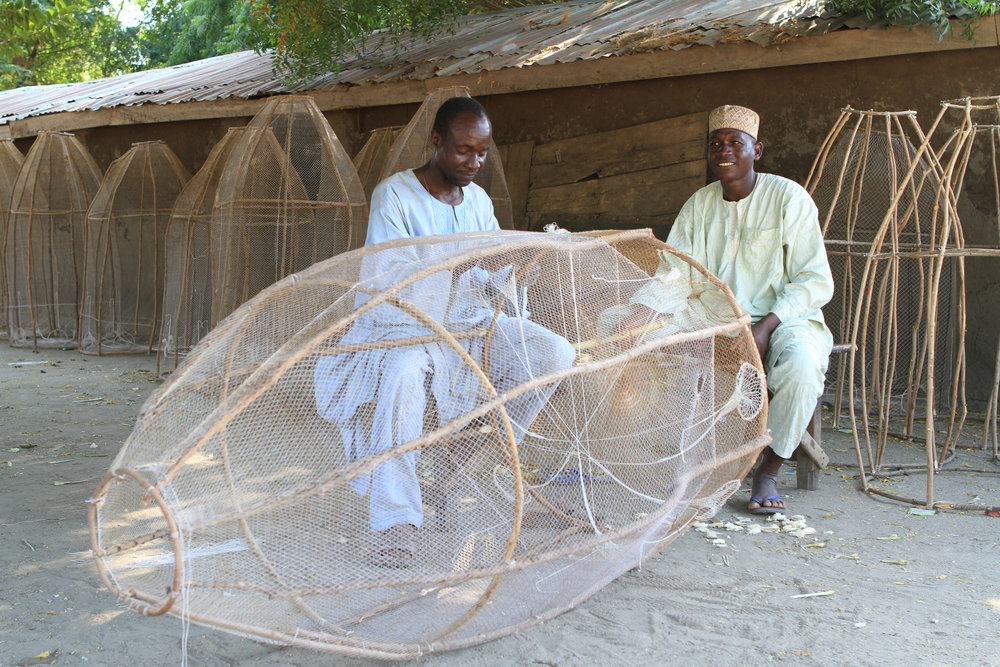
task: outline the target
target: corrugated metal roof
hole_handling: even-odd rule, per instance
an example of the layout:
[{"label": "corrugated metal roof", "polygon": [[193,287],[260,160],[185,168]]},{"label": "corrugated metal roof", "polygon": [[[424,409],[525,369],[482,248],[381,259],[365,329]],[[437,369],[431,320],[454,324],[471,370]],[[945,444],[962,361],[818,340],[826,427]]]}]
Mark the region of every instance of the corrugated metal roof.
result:
[{"label": "corrugated metal roof", "polygon": [[[787,0],[765,3],[749,0],[579,0],[558,4],[526,7],[460,18],[450,33],[403,43],[388,65],[378,58],[353,59],[339,71],[307,84],[288,85],[273,71],[271,55],[245,51],[176,66],[79,83],[29,87],[0,92],[0,125],[36,115],[146,104],[164,104],[232,98],[248,99],[280,93],[331,90],[344,86],[366,86],[390,81],[413,80],[594,59],[693,46],[750,41],[762,45],[777,44],[797,36],[838,29],[846,24],[837,16],[822,16],[816,0]],[[370,53],[379,53],[378,37],[369,42]]]}]

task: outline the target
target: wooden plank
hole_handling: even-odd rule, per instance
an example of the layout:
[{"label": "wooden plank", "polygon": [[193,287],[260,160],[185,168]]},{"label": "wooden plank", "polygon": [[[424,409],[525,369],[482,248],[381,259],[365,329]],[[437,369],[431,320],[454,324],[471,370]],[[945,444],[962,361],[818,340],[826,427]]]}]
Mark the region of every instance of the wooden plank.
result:
[{"label": "wooden plank", "polygon": [[818,468],[824,468],[829,462],[829,457],[809,432],[805,432],[799,444],[798,449],[801,453],[805,453],[807,457],[813,461]]},{"label": "wooden plank", "polygon": [[670,221],[690,195],[705,183],[706,160],[698,160],[685,163],[576,183],[545,188],[532,188],[528,195],[527,218],[530,229],[536,229],[550,221],[565,227],[579,229],[615,226],[640,226],[641,221],[658,217],[662,220],[665,215]]},{"label": "wooden plank", "polygon": [[512,206],[513,224],[515,229],[525,229],[525,217],[529,187],[529,175],[534,144],[532,140],[498,147]]},{"label": "wooden plank", "polygon": [[819,483],[820,471],[829,464],[829,457],[822,448],[822,402],[818,401],[814,412],[795,452],[797,488],[808,490],[817,490]]},{"label": "wooden plank", "polygon": [[696,160],[705,157],[706,141],[707,112],[699,112],[682,116],[547,143],[535,146],[531,164],[531,188],[547,187],[649,169]]},{"label": "wooden plank", "polygon": [[796,455],[796,488],[804,490],[817,490],[819,485],[819,474],[820,470],[812,459],[805,455]]}]

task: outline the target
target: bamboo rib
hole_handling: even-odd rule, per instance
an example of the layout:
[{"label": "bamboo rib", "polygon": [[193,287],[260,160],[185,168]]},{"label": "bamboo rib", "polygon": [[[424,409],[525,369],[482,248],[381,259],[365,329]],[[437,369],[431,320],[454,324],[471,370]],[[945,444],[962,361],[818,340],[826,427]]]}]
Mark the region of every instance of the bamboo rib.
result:
[{"label": "bamboo rib", "polygon": [[183,571],[183,548],[180,531],[173,515],[160,494],[141,474],[125,468],[121,468],[106,475],[91,498],[89,510],[92,518],[90,522],[91,544],[100,575],[106,586],[121,599],[137,598],[137,592],[133,590],[125,591],[112,582],[109,570],[103,560],[107,552],[101,550],[96,518],[99,503],[103,501],[108,483],[125,476],[130,477],[151,496],[162,513],[167,524],[167,532],[165,536],[169,537],[174,550],[174,572],[171,586],[165,599],[160,602],[158,607],[151,606],[140,611],[145,615],[157,616],[168,612],[182,593]]}]

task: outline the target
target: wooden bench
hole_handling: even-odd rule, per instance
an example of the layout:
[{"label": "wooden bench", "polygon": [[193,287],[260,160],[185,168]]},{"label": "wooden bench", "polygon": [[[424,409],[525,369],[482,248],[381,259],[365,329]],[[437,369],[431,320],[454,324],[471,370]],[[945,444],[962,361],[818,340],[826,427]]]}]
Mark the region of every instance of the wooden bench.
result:
[{"label": "wooden bench", "polygon": [[[795,452],[796,464],[796,484],[798,489],[814,490],[818,488],[819,472],[829,464],[829,457],[822,448],[822,397],[819,398],[812,418],[809,423]],[[835,345],[832,349],[831,355],[840,354],[851,351],[853,346],[848,343]]]}]

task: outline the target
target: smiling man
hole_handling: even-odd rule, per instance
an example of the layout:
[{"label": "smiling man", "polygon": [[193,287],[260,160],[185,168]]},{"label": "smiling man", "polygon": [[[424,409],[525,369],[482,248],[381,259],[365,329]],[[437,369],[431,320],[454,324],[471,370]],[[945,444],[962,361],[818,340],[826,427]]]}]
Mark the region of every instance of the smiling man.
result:
[{"label": "smiling man", "polygon": [[[833,282],[819,226],[817,209],[809,195],[800,185],[780,176],[755,171],[764,147],[758,139],[759,117],[753,110],[739,106],[726,105],[713,110],[709,115],[708,158],[710,169],[719,180],[697,191],[682,207],[666,242],[686,252],[730,286],[739,304],[752,318],[752,332],[766,372],[770,398],[767,422],[773,439],[754,472],[748,512],[760,514],[783,512],[787,507],[777,489],[777,476],[782,464],[795,451],[823,389],[832,340],[820,310],[832,297]],[[638,311],[625,323],[626,328],[647,323],[658,313],[647,305],[637,305]]]}]

